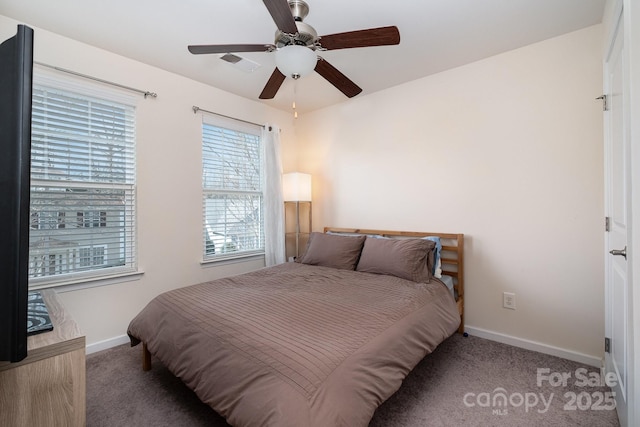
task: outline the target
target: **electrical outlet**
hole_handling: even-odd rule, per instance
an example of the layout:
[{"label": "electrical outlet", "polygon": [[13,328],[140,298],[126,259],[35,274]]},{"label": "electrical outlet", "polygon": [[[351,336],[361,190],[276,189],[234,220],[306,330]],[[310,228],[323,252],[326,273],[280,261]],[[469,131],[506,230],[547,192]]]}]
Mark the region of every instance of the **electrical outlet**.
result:
[{"label": "electrical outlet", "polygon": [[503,307],[509,309],[515,310],[516,308],[516,297],[515,293],[507,292],[503,292]]}]

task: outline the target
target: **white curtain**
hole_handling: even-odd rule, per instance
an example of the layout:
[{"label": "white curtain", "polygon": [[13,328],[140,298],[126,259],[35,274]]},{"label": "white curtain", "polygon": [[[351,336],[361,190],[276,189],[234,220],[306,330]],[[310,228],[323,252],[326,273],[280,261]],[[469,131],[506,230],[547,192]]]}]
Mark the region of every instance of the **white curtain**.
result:
[{"label": "white curtain", "polygon": [[282,190],[282,166],[280,152],[280,147],[279,128],[266,124],[262,131],[262,137],[264,145],[265,173],[264,221],[265,239],[265,261],[267,267],[285,262],[284,204]]}]

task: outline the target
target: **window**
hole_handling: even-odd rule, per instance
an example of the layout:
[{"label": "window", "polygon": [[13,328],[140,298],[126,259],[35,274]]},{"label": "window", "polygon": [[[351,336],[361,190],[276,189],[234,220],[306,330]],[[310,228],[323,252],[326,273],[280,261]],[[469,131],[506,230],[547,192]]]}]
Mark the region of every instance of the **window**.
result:
[{"label": "window", "polygon": [[105,254],[106,256],[107,247],[103,245],[101,246],[95,246],[85,247],[79,248],[79,266],[82,267],[101,266],[105,264],[106,260]]},{"label": "window", "polygon": [[85,212],[84,211],[80,212],[77,212],[77,227],[80,228],[103,227],[107,227],[107,221],[106,219],[107,215],[107,211],[89,211]]},{"label": "window", "polygon": [[233,121],[206,117],[202,126],[203,191],[203,257],[205,261],[264,254],[263,195],[263,151],[260,128]]},{"label": "window", "polygon": [[29,241],[29,270],[30,284],[35,287],[85,278],[92,278],[134,271],[136,267],[135,226],[135,157],[135,108],[116,95],[104,92],[98,94],[89,86],[65,85],[65,81],[52,80],[35,75],[33,90],[31,166],[31,231]]}]

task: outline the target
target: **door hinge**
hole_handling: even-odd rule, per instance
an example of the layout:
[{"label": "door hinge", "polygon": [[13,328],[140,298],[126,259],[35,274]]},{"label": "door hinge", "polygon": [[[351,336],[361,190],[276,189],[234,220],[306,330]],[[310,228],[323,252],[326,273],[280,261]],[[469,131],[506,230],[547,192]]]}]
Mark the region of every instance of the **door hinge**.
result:
[{"label": "door hinge", "polygon": [[603,111],[608,111],[608,102],[607,95],[603,95],[601,96],[596,98],[596,100],[602,100],[603,104]]},{"label": "door hinge", "polygon": [[605,232],[609,232],[610,230],[610,217],[605,217]]},{"label": "door hinge", "polygon": [[605,337],[605,351],[606,353],[610,353],[610,348],[611,342],[610,338]]}]

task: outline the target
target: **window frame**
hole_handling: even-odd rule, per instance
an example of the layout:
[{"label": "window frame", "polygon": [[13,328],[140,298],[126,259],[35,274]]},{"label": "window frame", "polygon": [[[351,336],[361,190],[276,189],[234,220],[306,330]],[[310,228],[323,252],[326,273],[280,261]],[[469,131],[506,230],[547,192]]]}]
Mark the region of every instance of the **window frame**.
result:
[{"label": "window frame", "polygon": [[[137,238],[137,158],[137,133],[136,118],[139,98],[120,89],[91,82],[84,79],[49,70],[36,64],[33,75],[34,92],[37,87],[45,87],[109,103],[117,103],[132,109],[132,124],[133,138],[130,155],[132,166],[130,183],[113,182],[97,184],[93,182],[81,182],[69,181],[70,186],[101,188],[107,188],[113,191],[124,190],[124,196],[127,200],[124,211],[127,218],[126,232],[127,236],[126,248],[131,251],[130,262],[125,260],[125,265],[92,269],[84,271],[74,271],[37,277],[29,277],[29,288],[33,290],[53,287],[69,289],[79,289],[123,282],[139,278],[143,273],[138,267],[139,252]],[[83,215],[83,225],[81,229],[85,232],[98,232],[106,223],[102,225],[103,213],[101,209],[88,208],[81,211]],[[68,231],[78,228],[78,218],[69,211],[58,211],[55,216],[56,228]],[[47,182],[54,186],[61,181],[32,178],[31,188]],[[72,262],[80,265],[79,250]],[[106,262],[107,249],[103,247],[103,256]],[[87,229],[87,213],[90,213],[90,220]],[[42,223],[42,219],[36,216],[38,225]],[[100,243],[93,246],[97,248],[104,246]],[[95,250],[92,250],[92,263],[94,258]],[[29,220],[34,224],[34,219],[32,215]],[[77,248],[88,246],[81,244]]]},{"label": "window frame", "polygon": [[[245,261],[252,258],[259,258],[264,259],[265,254],[264,217],[265,181],[264,141],[261,126],[228,117],[213,115],[203,115],[200,126],[201,134],[201,159],[202,163],[201,188],[202,217],[201,224],[201,264],[205,265],[213,263]],[[260,157],[258,164],[259,168],[259,175],[260,189],[254,191],[242,190],[216,189],[206,188],[205,183],[206,166],[205,161],[205,126],[210,126],[247,134],[256,137],[258,141],[258,150]],[[259,196],[260,202],[259,212],[260,219],[259,223],[260,233],[260,247],[256,249],[213,254],[208,254],[207,249],[210,244],[210,232],[207,232],[207,209],[206,204],[207,196],[214,195],[226,195],[234,195]]]}]

